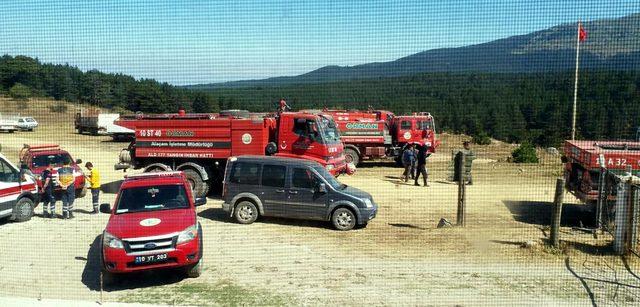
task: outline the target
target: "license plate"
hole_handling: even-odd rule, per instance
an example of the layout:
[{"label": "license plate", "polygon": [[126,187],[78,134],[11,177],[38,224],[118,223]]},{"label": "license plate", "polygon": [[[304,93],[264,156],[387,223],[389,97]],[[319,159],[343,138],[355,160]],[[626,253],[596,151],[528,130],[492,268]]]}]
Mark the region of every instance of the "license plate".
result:
[{"label": "license plate", "polygon": [[150,263],[159,262],[166,260],[169,256],[165,253],[163,254],[139,256],[135,256],[135,263],[138,264]]}]

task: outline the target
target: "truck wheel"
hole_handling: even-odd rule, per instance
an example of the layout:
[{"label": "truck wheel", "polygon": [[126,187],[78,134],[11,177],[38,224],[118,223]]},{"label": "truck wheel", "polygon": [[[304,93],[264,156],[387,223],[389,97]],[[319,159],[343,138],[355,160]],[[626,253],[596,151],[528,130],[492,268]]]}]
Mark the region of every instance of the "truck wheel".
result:
[{"label": "truck wheel", "polygon": [[334,226],[337,230],[344,231],[348,230],[353,229],[356,223],[356,215],[350,209],[344,208],[339,208],[333,212],[332,219],[331,219]]},{"label": "truck wheel", "polygon": [[30,220],[33,215],[34,211],[34,204],[32,200],[26,197],[22,197],[24,198],[19,199],[15,207],[14,212],[14,220],[18,222],[22,222]]},{"label": "truck wheel", "polygon": [[76,189],[76,194],[75,192],[76,198],[81,198],[85,197],[87,193],[87,188],[85,187],[83,187],[79,189]]},{"label": "truck wheel", "polygon": [[244,201],[240,202],[236,207],[234,211],[234,215],[236,220],[241,224],[250,224],[257,220],[258,215],[258,211],[255,205],[250,201]]},{"label": "truck wheel", "polygon": [[356,166],[358,166],[360,158],[358,154],[354,149],[350,148],[346,148],[344,151],[346,163],[352,163]]},{"label": "truck wheel", "polygon": [[209,186],[201,177],[197,171],[190,169],[184,169],[183,172],[190,184],[196,197],[205,197],[209,190]]}]

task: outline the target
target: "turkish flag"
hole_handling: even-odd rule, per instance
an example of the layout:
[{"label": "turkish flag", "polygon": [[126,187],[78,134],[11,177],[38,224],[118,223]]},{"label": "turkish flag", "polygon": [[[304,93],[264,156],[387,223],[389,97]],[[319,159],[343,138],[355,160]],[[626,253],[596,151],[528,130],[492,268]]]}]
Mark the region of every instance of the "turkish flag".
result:
[{"label": "turkish flag", "polygon": [[579,25],[579,33],[578,37],[581,42],[586,40],[587,38],[587,33],[582,26],[581,22]]}]

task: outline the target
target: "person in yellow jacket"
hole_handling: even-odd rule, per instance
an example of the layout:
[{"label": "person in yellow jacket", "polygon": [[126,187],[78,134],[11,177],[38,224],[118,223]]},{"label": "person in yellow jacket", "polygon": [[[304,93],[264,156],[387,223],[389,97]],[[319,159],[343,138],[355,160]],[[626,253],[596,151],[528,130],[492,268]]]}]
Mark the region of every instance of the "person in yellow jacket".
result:
[{"label": "person in yellow jacket", "polygon": [[90,189],[92,197],[93,209],[93,213],[96,214],[98,213],[99,202],[100,186],[101,188],[100,181],[100,175],[98,171],[91,162],[87,162],[85,165],[90,174],[85,176],[88,181],[90,185]]}]

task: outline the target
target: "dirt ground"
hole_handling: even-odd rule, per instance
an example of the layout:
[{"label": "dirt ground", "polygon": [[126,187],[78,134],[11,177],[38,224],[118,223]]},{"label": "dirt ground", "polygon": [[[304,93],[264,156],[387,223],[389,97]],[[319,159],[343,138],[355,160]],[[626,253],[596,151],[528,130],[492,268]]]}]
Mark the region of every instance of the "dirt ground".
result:
[{"label": "dirt ground", "polygon": [[[542,163],[534,165],[517,165],[505,162],[514,145],[499,142],[475,148],[478,158],[473,165],[474,185],[467,187],[468,211],[466,227],[435,228],[442,217],[455,224],[457,187],[447,181],[452,149],[459,147],[465,136],[441,134],[442,145],[428,163],[431,187],[417,187],[398,180],[402,170],[385,161],[365,162],[354,176],[339,177],[342,182],[370,192],[379,206],[379,214],[366,228],[345,232],[333,231],[328,223],[266,218],[251,225],[236,225],[223,213],[220,200],[214,196],[198,211],[204,234],[204,274],[198,279],[185,279],[175,272],[167,271],[130,275],[101,292],[99,278],[99,238],[108,218],[106,214],[90,215],[90,198],[79,199],[76,204],[77,216],[73,221],[41,219],[41,206],[33,219],[23,223],[0,221],[0,296],[166,304],[217,305],[317,305],[326,304],[357,305],[545,305],[640,304],[640,262],[636,257],[624,258],[613,256],[608,245],[612,239],[607,235],[593,236],[571,228],[589,222],[589,213],[569,194],[565,194],[561,250],[546,247],[555,179],[561,174],[560,157],[540,151]],[[112,202],[123,173],[112,170],[119,152],[128,143],[115,143],[105,136],[76,135],[73,130],[73,104],[65,114],[47,113],[51,101],[32,100],[22,113],[35,116],[41,125],[36,131],[0,135],[3,154],[15,161],[23,143],[59,143],[76,158],[92,162],[101,171],[104,190],[102,201]],[[15,102],[0,97],[0,112],[16,112]]]}]

